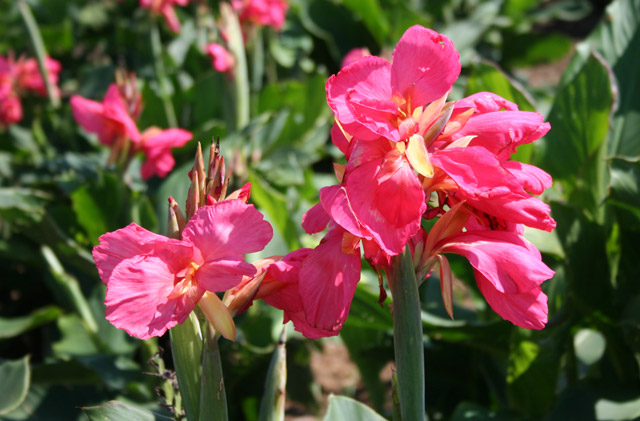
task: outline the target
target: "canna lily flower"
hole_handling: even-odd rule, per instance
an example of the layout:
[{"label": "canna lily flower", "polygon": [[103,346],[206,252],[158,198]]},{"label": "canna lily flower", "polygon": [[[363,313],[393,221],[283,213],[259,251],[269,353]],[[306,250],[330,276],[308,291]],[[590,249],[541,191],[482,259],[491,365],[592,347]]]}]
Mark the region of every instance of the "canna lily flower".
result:
[{"label": "canna lily flower", "polygon": [[140,7],[151,10],[154,14],[162,15],[172,32],[179,33],[181,28],[181,25],[174,9],[174,5],[182,6],[186,6],[190,0],[140,0]]},{"label": "canna lily flower", "polygon": [[78,95],[72,96],[70,101],[74,118],[83,128],[87,132],[97,134],[100,142],[107,146],[113,145],[116,141],[128,138],[135,142],[140,141],[140,134],[135,122],[131,117],[116,84],[111,84],[108,89],[102,102],[98,102],[84,98]]},{"label": "canna lily flower", "polygon": [[365,57],[344,68],[336,75],[331,76],[326,84],[327,100],[342,128],[354,138],[364,140],[374,140],[382,136],[395,142],[407,139],[415,133],[416,127],[421,120],[424,106],[441,98],[449,92],[460,71],[459,55],[448,38],[429,29],[416,25],[406,31],[394,49],[392,63],[382,58],[374,56]]},{"label": "canna lily flower", "polygon": [[[17,86],[19,90],[25,90],[34,92],[46,98],[47,94],[45,82],[40,72],[37,60],[34,57],[29,59],[21,59],[16,63],[15,74]],[[56,91],[56,94],[59,95],[57,84],[59,79],[59,74],[61,70],[61,64],[56,60],[46,56],[45,61],[45,65],[47,69],[50,82]]]},{"label": "canna lily flower", "polygon": [[142,150],[146,158],[141,168],[141,175],[144,180],[151,178],[154,174],[164,178],[174,167],[175,161],[171,153],[171,148],[183,147],[193,136],[191,132],[181,129],[171,129],[163,130],[156,127],[150,127],[142,133],[140,143],[136,145],[138,149]]},{"label": "canna lily flower", "polygon": [[[244,254],[262,250],[272,237],[273,232],[271,226],[253,206],[237,199],[224,201],[201,207],[185,225],[181,240],[169,238],[149,232],[135,224],[101,236],[99,245],[92,250],[101,280],[107,285],[106,304],[106,317],[114,326],[142,339],[163,335],[167,329],[183,322],[199,302],[208,318],[215,324],[216,313],[225,308],[213,292],[225,291],[238,285],[244,276],[254,276],[257,269],[244,261]],[[233,336],[235,330],[221,329],[225,337]]]}]

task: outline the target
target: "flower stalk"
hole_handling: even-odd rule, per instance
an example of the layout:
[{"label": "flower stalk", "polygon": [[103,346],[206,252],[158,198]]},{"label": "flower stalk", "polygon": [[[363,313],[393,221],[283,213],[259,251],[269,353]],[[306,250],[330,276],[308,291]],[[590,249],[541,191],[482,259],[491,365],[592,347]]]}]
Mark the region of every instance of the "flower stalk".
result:
[{"label": "flower stalk", "polygon": [[390,273],[389,282],[393,299],[394,350],[397,373],[397,392],[402,420],[425,420],[425,406],[424,399],[425,393],[423,337],[419,296],[411,252],[407,246],[402,254],[395,257]]}]

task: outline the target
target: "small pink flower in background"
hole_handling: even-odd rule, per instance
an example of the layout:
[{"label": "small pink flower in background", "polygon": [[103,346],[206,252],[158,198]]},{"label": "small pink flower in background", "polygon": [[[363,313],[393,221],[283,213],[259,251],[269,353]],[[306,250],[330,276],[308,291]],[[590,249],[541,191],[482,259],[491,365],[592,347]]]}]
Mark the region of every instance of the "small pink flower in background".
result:
[{"label": "small pink flower in background", "polygon": [[162,15],[172,32],[179,33],[181,28],[181,25],[173,6],[186,6],[190,0],[140,0],[140,7],[151,10],[151,11],[156,14]]},{"label": "small pink flower in background", "polygon": [[289,6],[287,1],[283,0],[232,0],[231,5],[238,15],[241,23],[247,23],[259,26],[271,26],[278,30],[281,30],[285,20],[286,12]]},{"label": "small pink flower in background", "polygon": [[[43,97],[47,96],[46,86],[38,66],[37,60],[34,58],[27,59],[22,57],[16,61],[11,54],[8,58],[0,56],[0,126],[7,126],[19,122],[22,118],[22,106],[20,101],[20,97],[29,93],[35,93]],[[59,95],[59,89],[57,85],[61,66],[59,62],[51,58],[47,57],[45,63],[48,71],[49,79],[54,90],[54,95]]]},{"label": "small pink flower in background", "polygon": [[341,63],[341,68],[346,67],[354,63],[360,59],[366,57],[371,56],[369,49],[365,47],[360,48],[355,48],[349,51],[344,57]]},{"label": "small pink flower in background", "polygon": [[191,132],[181,129],[172,129],[162,130],[156,127],[152,127],[142,132],[140,143],[136,146],[144,153],[146,158],[141,168],[141,175],[144,180],[151,178],[154,174],[162,178],[166,177],[169,172],[174,168],[175,161],[171,153],[171,148],[176,148],[184,146],[193,136]]},{"label": "small pink flower in background", "polygon": [[232,54],[226,49],[222,45],[215,43],[211,43],[206,46],[206,51],[212,61],[212,65],[216,71],[221,72],[232,72],[235,65],[235,60]]},{"label": "small pink flower in background", "polygon": [[141,134],[130,112],[137,116],[141,109],[141,100],[135,88],[135,77],[127,81],[134,81],[133,85],[126,84],[124,79],[122,85],[127,96],[122,96],[121,87],[117,84],[111,84],[108,89],[102,102],[94,101],[75,95],[71,98],[71,106],[74,117],[86,132],[97,134],[101,143],[112,148],[112,155],[108,161],[109,166],[123,150],[125,142],[130,142],[124,153],[128,154],[127,159],[131,158],[137,153],[142,151],[145,156],[145,161],[141,168],[141,177],[146,180],[153,176],[166,177],[176,164],[170,149],[184,146],[192,137],[191,133],[182,129],[173,129],[163,130],[157,127],[150,127]]},{"label": "small pink flower in background", "polygon": [[106,304],[106,317],[113,325],[126,331],[131,335],[144,339],[164,334],[166,330],[184,321],[202,298],[206,291],[218,292],[227,290],[239,284],[244,276],[254,276],[257,269],[244,261],[244,254],[262,250],[272,237],[273,232],[271,226],[255,208],[238,199],[223,201],[201,207],[186,224],[182,232],[182,240],[176,240],[152,233],[134,224],[100,237],[100,244],[94,248],[93,255],[102,281],[107,285]]},{"label": "small pink flower in background", "polygon": [[[21,59],[17,61],[15,70],[16,82],[19,89],[32,91],[44,97],[47,96],[46,86],[39,69],[37,61],[34,57],[26,60]],[[61,70],[61,64],[56,60],[47,57],[45,60],[45,64],[47,68],[50,83],[54,86],[54,89],[58,90],[57,85],[59,78],[59,74]]]},{"label": "small pink flower in background", "polygon": [[111,84],[108,89],[102,102],[98,102],[84,98],[78,95],[72,96],[70,100],[73,114],[75,119],[87,132],[97,134],[101,143],[107,146],[111,146],[117,139],[127,137],[137,143],[140,139],[140,134],[135,122],[131,117],[116,84]]}]

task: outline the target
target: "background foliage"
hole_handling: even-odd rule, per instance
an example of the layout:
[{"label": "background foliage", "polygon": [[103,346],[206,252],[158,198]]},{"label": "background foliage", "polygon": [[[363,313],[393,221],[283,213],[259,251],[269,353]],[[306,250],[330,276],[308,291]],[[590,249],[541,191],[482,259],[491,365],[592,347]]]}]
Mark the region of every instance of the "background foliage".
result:
[{"label": "background foliage", "polygon": [[[451,37],[460,53],[464,73],[453,89],[455,98],[487,89],[519,104],[522,110],[539,110],[553,127],[540,144],[522,146],[517,159],[542,167],[554,177],[554,187],[546,195],[559,226],[553,233],[527,232],[557,275],[542,286],[549,296],[550,322],[543,331],[525,331],[499,319],[481,298],[467,262],[450,257],[456,278],[454,321],[446,317],[435,275],[422,286],[427,411],[430,419],[473,420],[493,419],[622,420],[640,417],[640,249],[637,245],[640,225],[640,1],[517,0],[292,0],[283,31],[263,30],[260,48],[265,51],[264,73],[253,80],[250,124],[240,132],[233,131],[225,76],[215,72],[202,49],[217,1],[195,2],[177,11],[184,27],[176,37],[132,0],[29,0],[50,56],[62,62],[60,107],[33,96],[23,100],[24,119],[0,133],[0,420],[86,420],[121,411],[139,410],[139,419],[163,419],[171,413],[159,404],[173,389],[163,366],[172,367],[167,338],[138,342],[104,320],[104,289],[89,251],[101,234],[134,222],[161,234],[166,229],[166,198],[171,195],[184,204],[196,142],[220,137],[223,154],[234,167],[236,184],[252,181],[252,200],[274,225],[275,239],[262,255],[282,254],[315,241],[301,234],[300,217],[316,201],[318,188],[333,182],[332,160],[338,155],[327,138],[332,119],[325,100],[324,83],[350,48],[366,46],[375,54],[387,55],[404,30],[415,23],[431,27]],[[327,387],[310,368],[311,357],[329,346],[345,346],[360,375],[357,385],[336,390],[366,403],[388,419],[391,415],[390,376],[384,376],[393,357],[392,319],[387,308],[378,307],[376,274],[365,271],[340,338],[313,342],[291,331],[287,347],[287,410],[290,416],[310,414],[336,420],[361,411],[364,420],[375,416],[345,397],[326,399]],[[168,127],[166,100],[175,108],[178,125],[194,132],[194,140],[174,153],[178,164],[167,179],[140,180],[138,163],[122,178],[103,166],[109,152],[74,122],[67,98],[74,93],[100,100],[119,65],[136,72],[142,85],[145,108],[138,125]],[[238,340],[221,344],[231,419],[257,420],[264,379],[279,336],[282,314],[259,302],[238,319]],[[0,0],[0,54],[35,55],[15,1]],[[158,75],[149,38],[159,23],[165,75]],[[98,406],[115,398],[121,403]],[[256,66],[249,51],[250,71]]]}]

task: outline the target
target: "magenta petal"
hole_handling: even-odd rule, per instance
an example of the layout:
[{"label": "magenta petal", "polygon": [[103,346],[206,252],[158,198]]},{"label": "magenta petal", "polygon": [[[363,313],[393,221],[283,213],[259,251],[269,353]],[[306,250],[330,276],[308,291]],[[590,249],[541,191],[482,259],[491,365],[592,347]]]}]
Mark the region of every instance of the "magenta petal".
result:
[{"label": "magenta petal", "polygon": [[350,205],[359,221],[387,254],[394,255],[400,253],[409,239],[418,231],[422,214],[426,208],[424,192],[418,178],[407,162],[402,161],[395,173],[380,182],[378,178],[384,172],[384,168],[380,162],[374,160],[362,165],[351,172],[347,178],[346,189]]},{"label": "magenta petal", "polygon": [[[106,309],[106,317],[115,327],[123,329],[131,335],[143,339],[147,339],[153,336],[161,336],[168,329],[184,321],[193,308],[190,301],[181,303],[181,311],[177,311],[178,299],[167,299],[173,288],[176,277],[175,268],[171,261],[167,261],[167,256],[155,254],[148,255],[137,255],[120,263],[112,272],[107,288],[107,292],[105,300]],[[183,258],[187,255],[177,257]]]},{"label": "magenta petal", "polygon": [[241,282],[243,276],[253,277],[256,273],[256,267],[243,261],[235,260],[216,260],[214,261],[208,261],[199,268],[196,273],[196,278],[200,287],[213,292],[220,292],[225,291],[234,287]]},{"label": "magenta petal", "polygon": [[311,234],[317,233],[323,231],[326,227],[330,220],[330,218],[323,206],[322,203],[317,203],[304,214],[302,218],[302,226],[306,233]]},{"label": "magenta petal", "polygon": [[327,98],[328,103],[343,127],[348,133],[359,139],[372,140],[384,134],[398,138],[397,129],[393,124],[397,119],[397,106],[391,101],[390,78],[391,64],[382,58],[370,56],[362,59],[343,69],[336,75],[331,76],[326,84]]},{"label": "magenta petal", "polygon": [[[181,241],[168,238],[151,232],[133,223],[126,227],[113,232],[106,233],[99,237],[99,244],[93,248],[92,254],[98,270],[101,279],[103,283],[107,284],[115,267],[124,260],[129,259],[137,255],[147,254],[154,250],[158,252],[163,250],[176,249],[179,255],[189,255],[192,249],[191,246]],[[178,262],[178,265],[183,264],[187,264],[189,262]]]},{"label": "magenta petal", "polygon": [[533,194],[543,194],[544,190],[552,186],[552,178],[548,173],[537,167],[516,161],[503,161],[501,165],[519,180],[525,190]]},{"label": "magenta petal", "polygon": [[170,151],[164,151],[163,153],[154,155],[153,157],[148,157],[143,163],[141,169],[141,175],[144,180],[151,178],[154,174],[162,178],[166,177],[175,165],[175,160]]},{"label": "magenta petal", "polygon": [[471,117],[462,129],[453,136],[454,139],[471,135],[476,136],[470,141],[469,146],[481,146],[493,153],[501,160],[508,160],[512,153],[516,151],[517,146],[538,140],[548,132],[550,128],[549,123],[544,122],[544,117],[539,113],[520,111],[499,111],[482,114],[477,114]]},{"label": "magenta petal", "polygon": [[243,260],[242,254],[261,251],[272,238],[273,232],[270,224],[264,220],[262,215],[253,205],[249,205],[238,199],[219,202],[200,208],[188,222],[183,232],[183,241],[192,244],[201,254],[201,261],[196,261],[197,265],[211,261],[224,259]]},{"label": "magenta petal", "polygon": [[70,99],[73,116],[76,121],[86,132],[98,134],[100,142],[108,146],[112,144],[115,136],[109,129],[108,124],[105,120],[103,113],[104,109],[104,104],[75,95]]},{"label": "magenta petal", "polygon": [[129,114],[116,84],[111,84],[108,89],[103,100],[104,110],[104,116],[122,125],[124,133],[134,142],[139,142],[141,137],[135,122],[133,120]]},{"label": "magenta petal", "polygon": [[553,276],[554,272],[543,263],[539,251],[529,242],[515,233],[503,231],[473,231],[458,234],[447,238],[440,248],[441,253],[455,253],[465,256],[474,268],[485,277],[497,291],[508,294],[517,294],[529,291],[537,287],[546,280]]},{"label": "magenta petal", "polygon": [[476,271],[476,281],[481,292],[493,310],[497,313],[504,319],[509,321],[518,326],[528,329],[542,329],[546,325],[548,312],[547,301],[547,297],[542,291],[540,287],[535,287],[529,291],[513,294],[506,294],[496,289],[492,283],[487,280],[484,276]]},{"label": "magenta petal", "polygon": [[461,67],[459,60],[459,55],[452,43],[447,37],[417,24],[408,29],[399,41],[393,53],[391,73],[391,82],[393,93],[411,101],[412,108],[425,105],[441,97],[450,90],[460,73]]},{"label": "magenta petal", "polygon": [[299,283],[299,290],[304,306],[307,322],[315,328],[336,332],[340,330],[348,314],[357,283],[360,278],[360,256],[359,249],[348,254],[344,253],[342,247],[342,242],[345,231],[335,225],[327,234],[320,244],[312,251],[304,261],[300,270]]},{"label": "magenta petal", "polygon": [[319,193],[322,205],[332,220],[349,232],[358,237],[370,239],[371,235],[360,224],[350,205],[345,188],[338,185],[323,187]]},{"label": "magenta petal", "polygon": [[145,139],[142,146],[146,154],[153,155],[161,151],[184,146],[193,136],[191,132],[181,129],[175,128],[173,129],[168,129],[164,130],[160,133]]},{"label": "magenta petal", "polygon": [[456,102],[455,108],[475,108],[477,113],[485,113],[494,112],[502,110],[514,111],[518,111],[518,105],[490,92],[479,92]]}]

